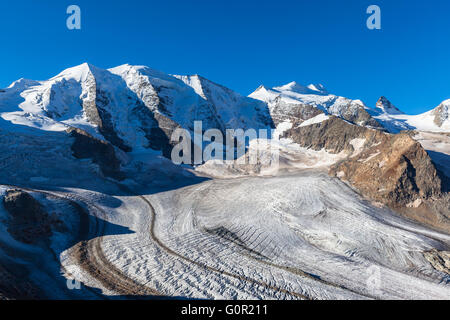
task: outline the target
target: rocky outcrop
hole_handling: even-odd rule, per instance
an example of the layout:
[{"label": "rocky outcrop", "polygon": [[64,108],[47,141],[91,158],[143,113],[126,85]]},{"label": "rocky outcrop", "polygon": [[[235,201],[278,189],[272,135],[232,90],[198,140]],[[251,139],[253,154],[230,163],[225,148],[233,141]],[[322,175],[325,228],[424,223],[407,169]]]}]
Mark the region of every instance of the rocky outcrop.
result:
[{"label": "rocky outcrop", "polygon": [[74,157],[80,159],[85,159],[89,158],[100,167],[101,171],[105,176],[120,180],[124,178],[124,176],[121,172],[121,163],[119,159],[116,155],[116,152],[113,146],[109,143],[95,138],[83,130],[76,128],[67,129],[67,133],[75,139],[71,147]]},{"label": "rocky outcrop", "polygon": [[97,126],[100,132],[109,142],[126,152],[131,151],[131,148],[120,138],[115,130],[113,122],[111,118],[111,114],[108,112],[107,107],[110,102],[107,92],[99,87],[91,70],[87,75],[84,85],[86,88],[86,96],[82,103],[83,110],[89,122]]},{"label": "rocky outcrop", "polygon": [[41,239],[47,238],[51,236],[54,229],[61,230],[63,227],[63,223],[58,219],[56,215],[45,212],[39,202],[26,192],[21,190],[13,189],[7,191],[5,196],[3,199],[3,205],[10,215],[11,219],[8,223],[8,232],[16,239],[25,243],[33,243]]},{"label": "rocky outcrop", "polygon": [[101,119],[96,106],[96,83],[94,75],[90,71],[87,75],[85,83],[86,91],[86,95],[82,101],[82,105],[84,113],[87,117],[88,121],[100,127],[102,124]]},{"label": "rocky outcrop", "polygon": [[393,135],[377,130],[354,125],[336,117],[332,117],[322,122],[302,127],[295,127],[285,132],[286,136],[302,146],[316,150],[324,149],[332,153],[347,153],[348,157],[334,165],[330,168],[330,174],[348,182],[366,196],[393,207],[401,207],[416,204],[420,201],[440,196],[442,192],[442,182],[434,165],[427,153],[419,143],[406,134]]},{"label": "rocky outcrop", "polygon": [[437,126],[441,127],[446,121],[450,121],[449,109],[450,101],[447,100],[432,111],[432,113],[434,117],[434,122]]},{"label": "rocky outcrop", "polygon": [[439,196],[442,190],[441,180],[434,165],[426,152],[419,143],[406,134],[386,135],[376,144],[364,149],[361,153],[333,166],[330,171],[331,174],[349,182],[365,195],[371,198],[384,203],[392,207],[419,206],[422,201]]},{"label": "rocky outcrop", "polygon": [[340,112],[339,116],[345,120],[357,125],[380,129],[380,130],[384,130],[381,124],[370,115],[364,108],[365,107],[359,106],[355,107],[350,106],[347,108],[343,108]]},{"label": "rocky outcrop", "polygon": [[382,139],[385,135],[383,132],[377,130],[369,129],[365,127],[354,125],[335,116],[331,116],[329,119],[319,123],[301,127],[293,125],[291,129],[285,131],[284,135],[300,145],[317,151],[324,149],[332,153],[339,153],[343,151],[351,152],[355,151],[355,139],[365,139],[364,145],[370,145],[376,143]]},{"label": "rocky outcrop", "polygon": [[314,117],[324,112],[316,107],[304,104],[293,104],[284,102],[281,97],[277,97],[271,107],[270,113],[272,118],[275,125],[277,125],[285,121],[289,121],[295,123],[304,121]]},{"label": "rocky outcrop", "polygon": [[381,96],[377,102],[376,104],[376,108],[378,108],[382,113],[395,114],[403,114],[403,112],[401,111],[390,102],[386,97],[382,96]]},{"label": "rocky outcrop", "polygon": [[430,263],[433,267],[435,269],[444,273],[446,273],[450,275],[450,251],[439,251],[435,249],[431,250],[426,252],[425,251],[424,256]]},{"label": "rocky outcrop", "polygon": [[101,124],[99,128],[100,133],[112,144],[116,146],[126,152],[132,151],[132,149],[118,134],[115,129],[115,125],[111,115],[108,109],[110,102],[107,92],[99,89],[97,89],[96,96],[96,105],[99,115],[101,119]]}]

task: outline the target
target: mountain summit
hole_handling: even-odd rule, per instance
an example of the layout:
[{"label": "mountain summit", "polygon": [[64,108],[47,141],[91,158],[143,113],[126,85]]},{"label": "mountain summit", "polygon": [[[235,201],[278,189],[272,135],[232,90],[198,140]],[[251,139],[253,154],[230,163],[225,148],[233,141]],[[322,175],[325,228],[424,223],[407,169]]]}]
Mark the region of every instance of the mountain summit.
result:
[{"label": "mountain summit", "polygon": [[401,111],[392,104],[386,97],[382,96],[383,97],[380,97],[376,104],[376,108],[377,108],[382,112],[384,113],[396,115],[397,114],[403,114],[403,112]]},{"label": "mountain summit", "polygon": [[297,83],[297,82],[294,81],[289,83],[282,86],[272,88],[274,89],[281,92],[285,91],[298,93],[301,94],[327,94],[326,90],[322,84],[309,84],[308,86],[304,86]]}]

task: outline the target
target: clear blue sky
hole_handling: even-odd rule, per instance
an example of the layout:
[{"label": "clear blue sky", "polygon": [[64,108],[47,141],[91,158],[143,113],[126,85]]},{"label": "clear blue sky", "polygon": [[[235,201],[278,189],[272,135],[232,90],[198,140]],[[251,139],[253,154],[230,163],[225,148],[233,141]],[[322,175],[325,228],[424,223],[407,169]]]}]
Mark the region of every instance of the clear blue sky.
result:
[{"label": "clear blue sky", "polygon": [[[333,93],[353,98],[359,98],[372,107],[379,96],[384,95],[407,113],[419,113],[437,105],[443,100],[450,98],[450,1],[416,0],[289,0],[225,0],[134,0],[112,1],[57,0],[53,1],[1,1],[0,8],[1,47],[0,54],[0,88],[21,77],[39,80],[49,78],[64,69],[86,61],[99,67],[106,68],[126,63],[146,65],[168,73],[183,74],[199,74],[246,95],[260,85],[275,86],[295,80],[300,83],[322,83]],[[78,4],[82,11],[82,31],[69,31],[66,27],[66,7],[71,4]],[[367,30],[366,25],[366,9],[371,3],[381,6],[382,30]]]}]

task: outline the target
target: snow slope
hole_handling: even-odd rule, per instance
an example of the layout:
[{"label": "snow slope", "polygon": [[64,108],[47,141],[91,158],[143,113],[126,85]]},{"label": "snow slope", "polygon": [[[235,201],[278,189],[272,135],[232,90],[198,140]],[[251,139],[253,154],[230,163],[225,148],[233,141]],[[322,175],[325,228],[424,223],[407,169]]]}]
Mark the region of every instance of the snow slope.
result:
[{"label": "snow slope", "polygon": [[449,112],[450,100],[446,100],[434,109],[418,115],[406,115],[390,103],[386,98],[381,97],[377,104],[377,108],[372,113],[373,117],[391,132],[396,133],[402,130],[412,130],[436,132],[450,132],[450,119]]},{"label": "snow slope", "polygon": [[[235,179],[210,180],[190,186],[167,191],[158,190],[151,186],[144,192],[142,186],[138,188],[148,202],[137,196],[114,196],[73,189],[71,191],[109,213],[105,218],[110,224],[129,228],[131,232],[119,234],[110,229],[100,243],[105,258],[126,276],[165,295],[195,298],[252,299],[447,299],[450,293],[448,275],[434,269],[424,256],[423,252],[436,248],[441,250],[449,247],[450,240],[448,236],[411,223],[384,209],[375,207],[360,199],[349,187],[323,173],[307,171],[276,177],[246,177]],[[114,295],[114,290],[104,288],[81,269],[73,268],[73,276],[88,286],[102,288],[103,292]],[[70,249],[62,253],[63,264],[74,265]]]},{"label": "snow slope", "polygon": [[[265,104],[253,99],[242,96],[224,87],[198,76],[173,76],[142,66],[124,65],[106,70],[85,63],[65,70],[53,78],[43,81],[19,80],[0,92],[0,118],[15,125],[25,126],[45,131],[63,131],[71,127],[83,129],[98,138],[106,140],[125,151],[140,150],[147,148],[154,148],[154,140],[166,139],[173,129],[180,126],[192,131],[194,121],[203,121],[203,129],[216,128],[223,130],[230,128],[267,128],[272,126],[270,116]],[[7,128],[7,123],[3,122],[3,128]],[[157,134],[158,130],[165,132]]]}]

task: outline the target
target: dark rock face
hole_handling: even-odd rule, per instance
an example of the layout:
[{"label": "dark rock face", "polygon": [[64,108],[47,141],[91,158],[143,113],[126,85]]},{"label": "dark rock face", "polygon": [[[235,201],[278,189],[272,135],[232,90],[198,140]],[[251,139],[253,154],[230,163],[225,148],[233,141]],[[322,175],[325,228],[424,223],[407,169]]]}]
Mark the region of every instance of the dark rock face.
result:
[{"label": "dark rock face", "polygon": [[176,142],[172,141],[171,140],[172,133],[181,126],[169,118],[159,114],[155,114],[155,118],[157,125],[150,128],[148,135],[146,133],[146,137],[149,142],[150,147],[155,150],[161,150],[164,157],[171,159],[171,152]]},{"label": "dark rock face", "polygon": [[97,139],[93,137],[83,130],[76,128],[67,129],[67,133],[72,137],[75,138],[74,142],[71,147],[74,157],[81,159],[91,158],[94,163],[98,164],[103,174],[109,177],[120,180],[124,178],[124,176],[120,170],[121,163],[117,157],[113,146],[107,142]]},{"label": "dark rock face", "polygon": [[282,122],[288,120],[295,124],[293,125],[299,124],[304,121],[326,112],[335,116],[337,116],[354,124],[384,130],[381,124],[370,115],[364,108],[364,107],[354,103],[349,103],[348,105],[341,108],[335,108],[332,110],[324,111],[317,107],[305,104],[293,104],[282,101],[281,97],[275,98],[274,106],[271,107],[271,115],[275,124],[277,125]]},{"label": "dark rock face", "polygon": [[20,190],[8,190],[5,197],[4,196],[3,202],[5,209],[16,219],[24,221],[28,221],[32,223],[37,223],[43,220],[46,215],[42,209],[38,201],[33,198],[32,196],[25,192]]},{"label": "dark rock face", "polygon": [[54,215],[50,215],[44,211],[39,202],[26,192],[21,190],[8,190],[3,200],[3,204],[5,208],[11,216],[11,220],[8,224],[8,230],[14,238],[25,243],[33,243],[41,239],[47,238],[52,235],[52,229],[59,229],[63,228],[62,222]]},{"label": "dark rock face", "polygon": [[87,98],[84,99],[82,103],[83,110],[88,120],[92,123],[100,127],[102,124],[102,122],[96,106],[96,82],[94,77],[90,72],[87,79]]},{"label": "dark rock face", "polygon": [[172,134],[176,129],[180,127],[178,124],[169,118],[159,113],[154,113],[141,102],[137,102],[135,107],[132,111],[132,117],[138,118],[142,126],[139,128],[143,131],[148,142],[148,147],[154,150],[162,151],[163,157],[170,158],[172,149],[174,145],[171,141]]},{"label": "dark rock face", "polygon": [[38,290],[27,280],[22,277],[18,277],[13,273],[17,273],[17,266],[8,266],[8,268],[4,265],[0,265],[0,300],[36,300],[43,297],[43,293]]}]

